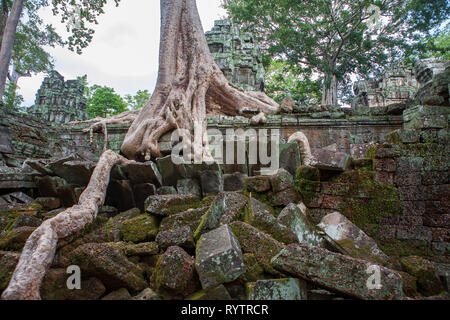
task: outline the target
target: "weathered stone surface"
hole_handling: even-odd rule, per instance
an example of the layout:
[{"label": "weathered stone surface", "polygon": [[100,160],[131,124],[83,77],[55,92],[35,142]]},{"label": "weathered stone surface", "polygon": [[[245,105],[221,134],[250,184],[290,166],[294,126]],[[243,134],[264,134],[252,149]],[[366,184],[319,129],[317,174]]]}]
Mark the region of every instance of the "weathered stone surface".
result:
[{"label": "weathered stone surface", "polygon": [[281,274],[271,266],[271,259],[281,251],[286,246],[264,233],[249,224],[238,221],[231,224],[230,226],[240,245],[244,253],[254,254],[257,260],[267,273],[275,275]]},{"label": "weathered stone surface", "polygon": [[122,236],[123,241],[135,242],[142,242],[155,239],[158,232],[157,222],[155,217],[145,214],[126,220],[123,224],[120,229]]},{"label": "weathered stone surface", "polygon": [[227,290],[224,285],[220,285],[216,287],[208,290],[202,290],[194,294],[187,298],[185,299],[188,300],[211,301],[225,301],[232,300],[231,296]]},{"label": "weathered stone surface", "polygon": [[14,222],[9,228],[10,230],[19,228],[24,227],[29,227],[36,228],[40,226],[42,222],[42,220],[34,216],[25,214],[22,214],[17,217]]},{"label": "weathered stone surface", "polygon": [[204,233],[214,229],[221,225],[228,224],[239,219],[247,205],[248,198],[243,195],[239,193],[233,192],[221,192],[215,199],[215,200],[204,217],[203,217],[201,222],[194,234],[194,238],[197,239]]},{"label": "weathered stone surface", "polygon": [[82,245],[73,251],[70,255],[70,259],[73,264],[80,266],[84,274],[96,277],[102,281],[108,289],[117,289],[125,287],[133,291],[140,291],[148,286],[143,276],[143,271],[138,267],[126,259],[126,257],[118,250],[106,244],[101,244],[91,243]]},{"label": "weathered stone surface", "polygon": [[152,183],[159,186],[163,183],[162,177],[158,169],[156,164],[151,161],[143,163],[133,163],[125,165],[120,166],[121,169],[126,175],[133,185],[141,184],[146,183]]},{"label": "weathered stone surface", "polygon": [[348,154],[340,152],[334,152],[324,149],[312,149],[312,153],[316,161],[314,166],[318,168],[323,170],[338,171],[344,171],[349,168],[351,162],[351,158]]},{"label": "weathered stone surface", "polygon": [[296,178],[298,179],[302,179],[310,181],[320,181],[320,172],[318,168],[309,166],[302,166],[297,169],[296,174]]},{"label": "weathered stone surface", "polygon": [[449,294],[450,292],[450,264],[438,263],[433,263],[435,267],[437,275],[443,280],[444,287]]},{"label": "weathered stone surface", "polygon": [[61,205],[61,203],[59,199],[58,198],[50,197],[42,197],[40,198],[36,198],[35,201],[36,202],[41,205],[42,205],[43,208],[47,210],[53,210],[59,208]]},{"label": "weathered stone surface", "polygon": [[31,227],[23,226],[25,227],[20,227],[11,230],[7,232],[0,237],[0,250],[21,250],[25,244],[26,241],[34,230],[37,228]]},{"label": "weathered stone surface", "polygon": [[437,275],[436,270],[433,264],[429,261],[423,258],[416,256],[411,256],[407,257],[404,257],[399,260],[404,270],[408,273],[417,278],[417,283],[418,291],[425,296],[431,296],[440,294],[444,290],[441,283],[440,279]]},{"label": "weathered stone surface", "polygon": [[90,161],[73,160],[68,162],[57,161],[52,163],[48,166],[51,171],[56,175],[62,178],[69,183],[83,186],[88,184],[96,165],[94,162]]},{"label": "weathered stone surface", "polygon": [[77,203],[78,201],[73,186],[69,185],[64,185],[57,188],[57,197],[60,198],[62,206],[67,208],[71,207]]},{"label": "weathered stone surface", "polygon": [[367,273],[370,263],[339,254],[333,253],[325,249],[314,247],[310,247],[301,244],[295,245],[293,244],[282,250],[277,256],[272,259],[272,265],[279,270],[312,282],[320,286],[346,294],[357,298],[370,300],[381,299],[403,299],[401,275],[389,269],[380,266],[381,284],[381,289],[369,289],[367,285],[369,278],[372,273]]},{"label": "weathered stone surface", "polygon": [[8,252],[4,251],[0,251],[0,294],[6,288],[11,278],[20,257],[19,253]]},{"label": "weathered stone surface", "polygon": [[286,206],[291,203],[297,203],[300,199],[296,191],[293,187],[292,187],[285,190],[275,193],[271,198],[271,204],[274,206]]},{"label": "weathered stone surface", "polygon": [[202,192],[203,196],[214,195],[219,193],[220,192],[224,191],[224,187],[223,174],[219,171],[207,170],[200,172],[200,177]]},{"label": "weathered stone surface", "polygon": [[186,297],[196,291],[195,276],[194,259],[181,248],[179,247],[173,246],[168,248],[162,256],[158,260],[155,271],[152,278],[157,292],[162,295],[169,294],[179,295],[183,297]]},{"label": "weathered stone surface", "polygon": [[254,283],[247,283],[247,289],[248,299],[251,300],[307,300],[307,285],[305,281],[297,279],[291,278],[287,278],[285,279],[263,280],[259,280]]},{"label": "weathered stone surface", "polygon": [[419,294],[417,290],[417,278],[405,272],[398,271],[402,278],[403,286],[403,293],[408,297],[414,297],[419,296]]},{"label": "weathered stone surface", "polygon": [[199,276],[203,289],[207,290],[221,284],[231,282],[235,280],[246,271],[245,265],[243,259],[241,248],[234,234],[227,224],[203,235],[197,243],[195,267]]},{"label": "weathered stone surface", "polygon": [[134,198],[136,205],[136,207],[143,211],[144,211],[145,202],[147,199],[149,197],[156,194],[156,188],[154,184],[148,183],[144,183],[142,184],[134,185],[133,188],[134,194]]},{"label": "weathered stone surface", "polygon": [[174,188],[176,187],[170,186],[163,186],[159,188],[158,187],[156,194],[159,195],[174,195],[178,194],[177,189]]},{"label": "weathered stone surface", "polygon": [[113,242],[105,244],[115,249],[117,249],[123,254],[128,257],[138,256],[141,257],[156,255],[159,253],[159,245],[155,242],[148,242],[136,244],[131,243],[127,242]]},{"label": "weathered stone surface", "polygon": [[191,194],[195,195],[199,197],[201,196],[201,189],[199,184],[196,180],[192,179],[183,179],[177,181],[177,190],[179,194]]},{"label": "weathered stone surface", "polygon": [[284,169],[279,169],[276,174],[272,175],[270,178],[273,193],[277,193],[283,191],[287,189],[295,187],[294,186],[294,180],[293,175]]},{"label": "weathered stone surface", "polygon": [[105,292],[105,287],[101,281],[95,278],[91,278],[81,281],[81,289],[71,290],[67,288],[67,280],[70,275],[66,273],[66,269],[51,269],[47,271],[40,289],[41,298],[44,300],[98,300]]},{"label": "weathered stone surface", "polygon": [[324,247],[324,240],[321,235],[319,235],[314,225],[310,222],[308,218],[302,211],[303,207],[298,207],[300,206],[292,203],[286,207],[282,210],[277,219],[277,221],[285,226],[291,230],[298,237],[298,242],[307,244],[311,246],[315,246]]},{"label": "weathered stone surface", "polygon": [[34,199],[30,197],[26,194],[22,192],[15,192],[5,195],[0,198],[9,205],[13,206],[18,205],[28,205],[32,203]]},{"label": "weathered stone surface", "polygon": [[235,172],[237,173],[228,174],[224,174],[223,176],[224,180],[224,191],[230,191],[228,192],[235,191],[240,191],[245,189],[245,184],[244,180],[246,179],[247,175],[245,175],[239,172]]},{"label": "weathered stone surface", "polygon": [[108,294],[102,298],[102,300],[109,301],[117,301],[130,300],[132,297],[129,292],[126,288],[122,288]]},{"label": "weathered stone surface", "polygon": [[269,176],[255,176],[251,177],[248,177],[245,181],[245,186],[247,191],[261,193],[269,191],[271,189],[270,178]]},{"label": "weathered stone surface", "polygon": [[371,238],[344,216],[338,212],[334,212],[329,214],[323,218],[318,226],[335,242],[342,248],[344,253],[353,257],[373,262],[379,264],[386,265],[391,259],[379,249],[375,241]]},{"label": "weathered stone surface", "polygon": [[277,240],[285,244],[296,243],[298,242],[297,236],[294,233],[294,232],[284,225],[277,221],[277,220],[271,212],[269,207],[265,204],[253,198],[250,198],[249,203],[249,207],[248,214],[246,218],[246,222],[260,230],[268,234]]},{"label": "weathered stone surface", "polygon": [[297,143],[293,143],[289,144],[280,144],[280,161],[279,166],[284,169],[288,171],[292,176],[295,176],[298,168],[302,165],[299,146]]},{"label": "weathered stone surface", "polygon": [[146,288],[140,293],[136,296],[132,298],[132,300],[145,301],[150,301],[161,300],[157,293],[156,293],[152,290],[150,288]]},{"label": "weathered stone surface", "polygon": [[264,273],[264,269],[260,263],[258,261],[255,255],[250,253],[245,253],[243,256],[244,263],[246,267],[246,273],[242,275],[239,279],[242,279],[242,281],[247,282],[256,282],[257,280],[264,279],[265,277]]},{"label": "weathered stone surface", "polygon": [[120,211],[125,211],[136,207],[134,196],[133,188],[129,180],[114,180],[110,182],[108,187],[106,201],[105,199],[105,204],[112,206],[116,208]]},{"label": "weathered stone surface", "polygon": [[201,207],[203,208],[189,210],[187,211],[172,215],[162,219],[160,226],[160,232],[170,230],[177,229],[185,226],[189,226],[192,234],[198,227],[202,218],[205,214],[208,211],[209,207]]},{"label": "weathered stone surface", "polygon": [[154,195],[156,196],[151,196],[146,200],[145,205],[146,212],[157,215],[162,216],[170,216],[170,215],[185,211],[192,208],[199,204],[200,200],[197,196],[193,195]]},{"label": "weathered stone surface", "polygon": [[178,246],[187,249],[191,249],[195,247],[191,229],[189,226],[185,226],[178,228],[159,232],[156,238],[156,241],[161,248],[165,249],[172,246]]}]

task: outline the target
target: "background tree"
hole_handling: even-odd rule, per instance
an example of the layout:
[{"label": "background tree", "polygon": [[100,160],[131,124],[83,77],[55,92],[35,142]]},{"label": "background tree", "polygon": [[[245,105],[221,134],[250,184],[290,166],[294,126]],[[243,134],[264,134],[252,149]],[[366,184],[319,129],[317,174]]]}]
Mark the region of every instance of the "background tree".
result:
[{"label": "background tree", "polygon": [[[70,50],[75,51],[81,55],[82,49],[88,46],[92,39],[94,33],[93,24],[98,24],[97,17],[105,12],[103,9],[108,0],[72,1],[74,0],[51,0],[54,15],[61,16],[61,22],[66,24],[66,28],[69,35],[64,42]],[[8,71],[11,61],[18,26],[21,19],[24,19],[26,24],[34,16],[39,8],[50,5],[49,0],[2,0],[1,4],[0,25],[2,41],[0,52],[0,99],[2,99],[5,88]],[[120,0],[112,0],[118,5]],[[53,39],[49,39],[50,44]]]},{"label": "background tree", "polygon": [[255,34],[269,56],[288,61],[291,65],[302,68],[306,73],[317,72],[322,76],[322,105],[335,105],[338,101],[338,86],[345,86],[351,82],[350,75],[355,73],[361,75],[375,74],[381,72],[389,64],[399,59],[408,46],[416,42],[447,18],[450,12],[450,5],[447,0],[284,0],[276,1],[268,0],[223,0],[223,4],[235,22]]},{"label": "background tree", "polygon": [[91,95],[88,100],[88,106],[86,110],[89,117],[93,118],[100,117],[104,118],[116,115],[121,113],[127,110],[127,103],[122,99],[120,95],[116,94],[113,88],[103,86],[93,85],[89,90]]},{"label": "background tree", "polygon": [[321,97],[321,90],[319,81],[310,80],[311,76],[298,70],[295,66],[289,64],[285,61],[279,60],[272,60],[266,69],[265,92],[280,104],[285,97],[290,97],[300,104],[319,104]]},{"label": "background tree", "polygon": [[430,35],[422,39],[415,45],[410,47],[405,56],[405,60],[407,64],[412,64],[419,59],[434,58],[445,60],[450,60],[450,23],[447,23],[444,27],[437,30],[435,34]]},{"label": "background tree", "polygon": [[150,100],[151,96],[150,92],[146,89],[147,90],[138,90],[136,94],[134,96],[130,95],[125,95],[124,99],[127,103],[130,110],[139,110],[143,108],[146,103]]}]

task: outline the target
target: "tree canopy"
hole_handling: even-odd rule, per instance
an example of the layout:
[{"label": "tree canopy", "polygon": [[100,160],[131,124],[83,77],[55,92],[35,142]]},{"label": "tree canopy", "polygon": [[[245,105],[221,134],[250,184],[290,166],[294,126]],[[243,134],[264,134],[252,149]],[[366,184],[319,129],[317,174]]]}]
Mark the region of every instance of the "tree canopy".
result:
[{"label": "tree canopy", "polygon": [[86,112],[91,118],[100,117],[106,118],[107,117],[119,114],[123,112],[127,111],[127,103],[116,93],[114,89],[106,86],[101,86],[95,85],[90,88],[90,93],[91,95],[88,100],[88,106]]},{"label": "tree canopy", "polygon": [[349,83],[351,74],[367,75],[378,73],[391,63],[399,59],[407,47],[416,42],[447,18],[450,12],[450,5],[447,0],[281,0],[277,1],[267,0],[223,0],[223,4],[235,22],[256,35],[267,55],[287,61],[301,71],[309,73],[316,72],[322,76],[323,89],[322,104],[337,104],[337,86]]},{"label": "tree canopy", "polygon": [[147,90],[138,90],[136,94],[134,96],[130,95],[125,95],[124,99],[127,103],[130,110],[138,110],[142,109],[149,100],[150,100],[151,96],[150,92]]}]

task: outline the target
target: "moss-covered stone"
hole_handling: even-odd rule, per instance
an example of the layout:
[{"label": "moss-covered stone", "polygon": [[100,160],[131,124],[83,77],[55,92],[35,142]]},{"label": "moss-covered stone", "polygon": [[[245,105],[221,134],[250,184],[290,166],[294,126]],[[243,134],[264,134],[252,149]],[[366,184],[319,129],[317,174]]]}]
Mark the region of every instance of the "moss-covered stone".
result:
[{"label": "moss-covered stone", "polygon": [[320,181],[320,173],[318,168],[309,166],[302,166],[297,169],[296,178],[298,179],[302,179],[312,181]]},{"label": "moss-covered stone", "polygon": [[244,263],[246,267],[246,272],[238,279],[240,279],[245,282],[254,282],[260,279],[264,279],[265,275],[264,274],[264,269],[254,254],[248,253],[247,253],[243,255],[243,257]]},{"label": "moss-covered stone", "polygon": [[208,290],[202,290],[186,298],[186,300],[199,301],[226,301],[231,300],[231,297],[224,285],[220,285],[216,287]]},{"label": "moss-covered stone", "polygon": [[277,271],[271,266],[270,260],[282,250],[285,246],[281,243],[247,223],[239,222],[235,222],[230,225],[232,230],[239,242],[244,253],[249,253],[254,254],[259,264],[263,267],[265,272],[277,276],[281,273]]},{"label": "moss-covered stone", "polygon": [[278,300],[307,300],[307,285],[305,281],[297,279],[291,278],[287,278],[283,279],[263,280],[256,281],[256,283],[247,283],[247,295],[249,300],[271,300],[269,301]]},{"label": "moss-covered stone", "polygon": [[400,258],[400,262],[404,270],[408,273],[417,278],[417,284],[419,292],[426,296],[431,296],[440,294],[443,290],[442,284],[439,278],[436,273],[436,270],[433,264],[429,261],[421,257],[415,256],[408,257]]},{"label": "moss-covered stone", "polygon": [[20,254],[11,252],[0,251],[0,294],[5,290],[11,278],[20,257]]},{"label": "moss-covered stone", "polygon": [[18,227],[20,228],[13,229],[9,231],[0,238],[0,250],[9,250],[18,251],[22,249],[25,243],[31,234],[36,228],[32,227]]},{"label": "moss-covered stone", "polygon": [[196,196],[192,195],[157,195],[151,196],[145,201],[146,212],[156,215],[165,217],[192,209],[199,208],[202,203],[200,199]]},{"label": "moss-covered stone", "polygon": [[142,242],[150,240],[154,240],[158,232],[158,223],[155,217],[148,215],[144,214],[131,219],[126,220],[123,224],[120,230],[122,234],[122,238],[124,241],[135,242],[135,243]]}]

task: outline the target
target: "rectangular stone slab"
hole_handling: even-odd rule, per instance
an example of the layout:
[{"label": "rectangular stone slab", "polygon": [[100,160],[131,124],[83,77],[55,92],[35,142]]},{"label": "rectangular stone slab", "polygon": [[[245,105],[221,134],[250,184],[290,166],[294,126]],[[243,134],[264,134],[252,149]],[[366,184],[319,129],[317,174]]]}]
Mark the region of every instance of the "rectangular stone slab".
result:
[{"label": "rectangular stone slab", "polygon": [[380,273],[381,289],[369,289],[367,284],[374,284],[371,277],[375,272],[371,269],[372,263],[365,261],[334,253],[322,248],[293,244],[284,249],[276,256],[271,261],[273,267],[278,270],[306,280],[328,289],[342,293],[359,299],[370,300],[383,300],[402,299],[403,295],[402,290],[402,279],[400,275],[394,271],[380,266],[376,266]]}]

